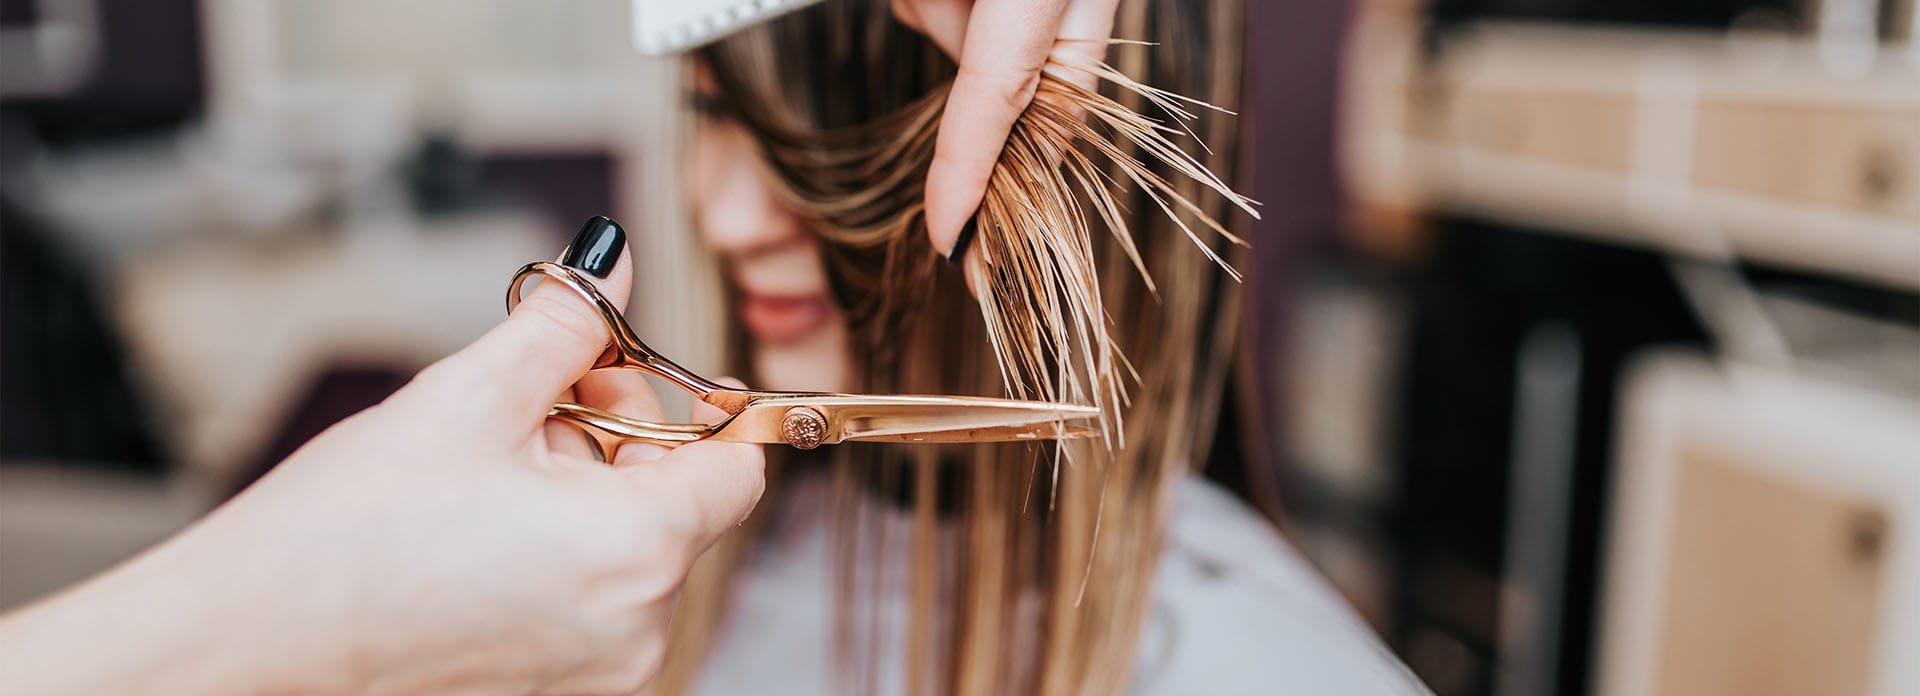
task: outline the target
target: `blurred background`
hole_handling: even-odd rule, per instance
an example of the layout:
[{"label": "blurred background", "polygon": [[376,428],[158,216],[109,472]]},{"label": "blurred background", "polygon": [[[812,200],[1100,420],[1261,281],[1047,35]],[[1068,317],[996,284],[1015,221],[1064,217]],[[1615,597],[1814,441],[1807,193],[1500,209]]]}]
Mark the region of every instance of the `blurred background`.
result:
[{"label": "blurred background", "polygon": [[[1207,471],[1267,513],[1438,694],[1913,694],[1920,685],[1920,443],[1920,55],[1915,0],[1262,0],[1247,2],[1247,188],[1268,213],[1255,227],[1240,364]],[[0,0],[0,607],[17,606],[106,567],[188,524],[329,424],[384,397],[427,362],[464,344],[500,318],[504,274],[529,259],[552,257],[588,215],[643,219],[648,181],[674,166],[659,136],[666,65],[631,50],[628,7],[617,0],[140,0]]]}]

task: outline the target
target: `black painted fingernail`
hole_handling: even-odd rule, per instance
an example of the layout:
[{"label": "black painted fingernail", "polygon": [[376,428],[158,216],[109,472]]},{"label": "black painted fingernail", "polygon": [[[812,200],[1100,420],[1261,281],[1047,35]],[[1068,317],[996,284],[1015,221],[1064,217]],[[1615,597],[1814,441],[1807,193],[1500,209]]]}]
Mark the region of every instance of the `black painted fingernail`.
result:
[{"label": "black painted fingernail", "polygon": [[957,266],[964,257],[966,252],[977,232],[977,218],[970,218],[960,232],[952,249],[947,256],[949,263]]},{"label": "black painted fingernail", "polygon": [[561,264],[590,273],[598,278],[606,278],[616,265],[625,247],[625,233],[617,223],[604,216],[597,216],[587,221],[563,253]]}]

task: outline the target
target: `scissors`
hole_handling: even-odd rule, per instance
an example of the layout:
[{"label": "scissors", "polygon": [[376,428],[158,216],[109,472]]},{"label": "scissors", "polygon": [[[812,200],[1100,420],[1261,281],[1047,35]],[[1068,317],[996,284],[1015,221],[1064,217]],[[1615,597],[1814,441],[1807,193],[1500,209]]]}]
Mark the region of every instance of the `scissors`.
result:
[{"label": "scissors", "polygon": [[591,282],[569,267],[552,262],[534,262],[519,269],[509,287],[506,300],[509,315],[521,301],[529,279],[544,278],[562,283],[593,306],[607,327],[612,340],[590,369],[632,369],[655,375],[728,414],[713,424],[648,422],[577,403],[556,403],[547,417],[572,424],[588,435],[599,457],[609,461],[620,445],[637,440],[671,446],[704,440],[755,443],[784,443],[800,449],[850,442],[966,443],[1070,439],[1095,436],[1101,432],[1086,421],[1100,417],[1098,408],[1082,405],[977,397],[902,395],[866,395],[737,389],[708,380],[666,359],[641,341],[619,311]]}]

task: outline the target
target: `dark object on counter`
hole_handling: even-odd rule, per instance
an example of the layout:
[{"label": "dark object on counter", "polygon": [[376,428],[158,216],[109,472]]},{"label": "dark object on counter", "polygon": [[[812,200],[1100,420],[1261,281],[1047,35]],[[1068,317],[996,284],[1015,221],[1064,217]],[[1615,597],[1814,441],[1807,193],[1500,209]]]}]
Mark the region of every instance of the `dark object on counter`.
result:
[{"label": "dark object on counter", "polygon": [[166,462],[125,365],[119,339],[100,306],[85,271],[61,256],[51,242],[58,231],[26,214],[10,202],[0,200],[0,461],[36,460],[40,462],[83,463],[158,473]]}]

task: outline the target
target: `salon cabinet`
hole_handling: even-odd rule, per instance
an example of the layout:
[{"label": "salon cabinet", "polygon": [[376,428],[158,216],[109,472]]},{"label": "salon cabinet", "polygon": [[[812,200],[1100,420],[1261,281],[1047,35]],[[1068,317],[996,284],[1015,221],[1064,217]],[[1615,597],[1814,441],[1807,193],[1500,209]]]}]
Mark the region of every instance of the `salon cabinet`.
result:
[{"label": "salon cabinet", "polygon": [[1697,355],[1652,354],[1628,372],[1621,421],[1617,475],[1611,499],[1596,691],[1601,696],[1636,694],[1902,695],[1920,681],[1920,667],[1910,657],[1920,650],[1920,421],[1920,399],[1798,370],[1713,361]]},{"label": "salon cabinet", "polygon": [[[1384,630],[1400,655],[1440,694],[1910,694],[1920,683],[1896,655],[1913,655],[1914,599],[1903,587],[1914,554],[1901,545],[1918,510],[1895,473],[1867,491],[1835,491],[1832,483],[1862,439],[1884,443],[1858,461],[1913,445],[1829,421],[1788,388],[1742,391],[1717,382],[1718,365],[1769,365],[1818,393],[1860,393],[1909,409],[1920,394],[1920,71],[1910,2],[1870,3],[1892,27],[1855,42],[1833,33],[1858,3],[1677,3],[1670,6],[1444,0],[1418,9],[1394,2],[1361,3],[1351,32],[1340,143],[1341,168],[1355,204],[1355,244],[1398,319],[1384,434],[1390,509],[1383,513]],[[1651,455],[1644,433],[1749,409],[1764,416],[1744,429],[1720,422],[1718,435],[1799,455],[1761,463],[1690,445]],[[1649,461],[1664,462],[1662,493],[1629,492]],[[1623,525],[1660,542],[1655,550],[1623,541]],[[1662,509],[1656,532],[1635,524]],[[1787,13],[1779,26],[1749,21]],[[1777,439],[1799,428],[1793,448]],[[1648,386],[1669,377],[1686,386]]]}]

